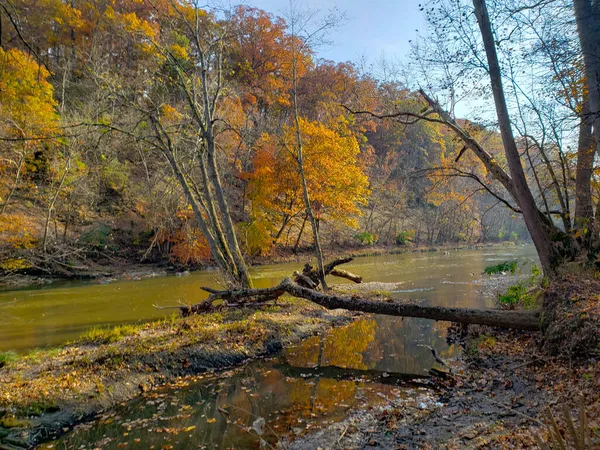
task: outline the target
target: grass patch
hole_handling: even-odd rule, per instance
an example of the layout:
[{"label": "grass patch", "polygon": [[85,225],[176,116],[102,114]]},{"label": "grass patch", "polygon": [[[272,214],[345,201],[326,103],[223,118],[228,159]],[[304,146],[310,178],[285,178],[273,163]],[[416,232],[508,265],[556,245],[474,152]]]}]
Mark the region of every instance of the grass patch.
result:
[{"label": "grass patch", "polygon": [[546,287],[547,283],[547,279],[543,278],[540,280],[541,271],[537,265],[532,266],[532,272],[528,279],[510,286],[504,294],[499,295],[498,300],[501,306],[506,308],[513,309],[518,305],[524,309],[534,309],[539,306],[539,298],[541,291],[538,286]]},{"label": "grass patch", "polygon": [[501,273],[509,273],[513,276],[516,272],[517,268],[517,261],[505,261],[495,265],[489,266],[484,269],[484,273],[488,275],[496,274]]},{"label": "grass patch", "polygon": [[11,351],[6,351],[8,352],[0,352],[0,368],[4,367],[5,366],[11,362],[18,360],[18,356],[15,352]]},{"label": "grass patch", "polygon": [[112,343],[117,342],[128,336],[136,335],[139,331],[139,326],[127,325],[121,325],[121,326],[101,328],[93,328],[84,333],[80,338],[80,343],[94,343],[98,344],[105,343]]}]

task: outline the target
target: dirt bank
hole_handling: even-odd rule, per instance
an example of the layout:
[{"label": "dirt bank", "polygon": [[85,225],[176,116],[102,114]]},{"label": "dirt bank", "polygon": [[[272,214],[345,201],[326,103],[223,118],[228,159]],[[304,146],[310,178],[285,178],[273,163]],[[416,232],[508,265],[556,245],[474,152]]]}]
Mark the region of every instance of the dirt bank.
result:
[{"label": "dirt bank", "polygon": [[8,360],[0,370],[0,449],[29,447],[67,430],[70,426],[115,404],[129,399],[140,393],[178,377],[231,366],[271,353],[330,327],[349,322],[354,315],[343,311],[327,311],[309,302],[284,298],[280,305],[259,310],[239,309],[185,318],[177,318],[143,325],[91,330],[78,341],[60,348],[38,351],[14,360]]}]

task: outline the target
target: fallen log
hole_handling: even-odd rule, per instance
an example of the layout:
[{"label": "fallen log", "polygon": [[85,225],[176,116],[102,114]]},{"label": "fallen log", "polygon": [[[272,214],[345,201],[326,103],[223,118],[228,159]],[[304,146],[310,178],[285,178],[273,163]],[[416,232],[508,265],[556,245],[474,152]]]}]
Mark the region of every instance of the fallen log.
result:
[{"label": "fallen log", "polygon": [[514,311],[486,309],[463,308],[421,305],[411,302],[388,299],[384,300],[370,300],[355,296],[351,297],[324,293],[301,286],[287,277],[278,286],[262,289],[249,289],[217,291],[213,289],[203,289],[210,293],[209,298],[196,305],[189,307],[181,307],[182,313],[186,315],[207,311],[215,300],[220,299],[239,302],[243,300],[247,302],[273,300],[287,293],[295,297],[305,299],[329,309],[341,309],[394,316],[422,318],[460,323],[485,325],[503,328],[510,328],[530,330],[540,330],[540,311]]}]

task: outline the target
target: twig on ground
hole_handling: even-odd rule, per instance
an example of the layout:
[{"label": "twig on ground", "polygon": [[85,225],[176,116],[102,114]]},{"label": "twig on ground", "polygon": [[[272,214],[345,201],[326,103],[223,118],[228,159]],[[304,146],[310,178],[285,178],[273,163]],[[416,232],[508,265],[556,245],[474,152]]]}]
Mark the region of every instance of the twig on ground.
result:
[{"label": "twig on ground", "polygon": [[341,441],[345,435],[349,427],[349,425],[346,425],[340,436],[338,438],[336,442],[336,446],[339,445]]}]

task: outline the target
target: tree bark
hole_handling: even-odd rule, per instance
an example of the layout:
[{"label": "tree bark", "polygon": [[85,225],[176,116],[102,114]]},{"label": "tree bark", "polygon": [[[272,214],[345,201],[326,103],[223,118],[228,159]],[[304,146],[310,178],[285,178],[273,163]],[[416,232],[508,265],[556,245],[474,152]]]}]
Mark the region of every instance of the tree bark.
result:
[{"label": "tree bark", "polygon": [[320,282],[324,289],[328,289],[325,278],[324,263],[320,240],[319,232],[316,220],[313,213],[304,167],[304,162],[303,145],[300,127],[298,106],[297,99],[297,57],[294,53],[292,62],[293,70],[293,90],[292,94],[293,102],[293,109],[295,129],[297,149],[297,157],[298,167],[301,179],[304,203],[305,203],[306,215],[310,221],[313,233],[314,247],[318,265]]},{"label": "tree bark", "polygon": [[[348,279],[356,283],[362,283],[362,277],[344,270],[337,269],[337,266],[353,261],[352,257],[343,258],[337,259],[324,266],[323,270],[325,276],[330,275]],[[311,265],[306,263],[301,274],[296,275],[295,282],[304,287],[308,287],[314,289],[318,287],[320,283],[320,272]]]},{"label": "tree bark", "polygon": [[[590,186],[586,184],[587,176],[587,163],[593,164],[595,154],[600,152],[600,2],[589,0],[574,0],[574,9],[580,45],[583,54],[584,70],[588,89],[587,98],[587,111],[584,107],[582,118],[582,127],[591,127],[593,131],[593,138],[595,142],[589,142],[592,148],[589,154],[584,151],[583,155],[578,154],[577,191],[577,207],[579,207],[580,191],[584,195],[582,208],[579,212],[585,223],[587,214],[592,214],[591,197],[589,203],[586,197]],[[590,240],[591,244],[600,246],[600,238],[597,234],[598,230],[600,212],[597,208],[595,221],[591,217],[592,232],[596,231]],[[583,162],[585,179],[581,180],[582,187],[580,187],[579,168],[581,155],[585,158]],[[581,134],[580,136],[580,151],[581,149]]]},{"label": "tree bark", "polygon": [[296,284],[290,278],[286,278],[278,285],[272,288],[219,291],[205,288],[210,294],[209,299],[191,307],[181,307],[182,314],[186,315],[204,312],[210,310],[213,301],[219,299],[238,302],[242,300],[253,301],[262,301],[275,299],[287,293],[295,297],[305,299],[329,309],[341,309],[394,316],[422,318],[455,322],[466,324],[477,324],[505,328],[540,330],[540,311],[515,311],[493,310],[420,305],[409,301],[396,301],[392,300],[382,301],[322,293]]},{"label": "tree bark", "polygon": [[354,282],[358,284],[362,283],[362,278],[360,275],[354,274],[345,270],[341,269],[333,269],[330,273],[330,275],[347,279]]},{"label": "tree bark", "polygon": [[476,15],[485,49],[488,65],[488,69],[500,131],[514,189],[515,198],[523,214],[524,219],[535,245],[544,271],[547,276],[554,276],[559,262],[555,256],[549,234],[542,220],[527,182],[513,134],[502,82],[501,72],[496,50],[494,38],[485,0],[473,0]]},{"label": "tree bark", "polygon": [[252,283],[243,257],[239,245],[235,231],[228,204],[223,191],[218,170],[216,163],[216,157],[214,147],[214,142],[211,138],[208,149],[208,162],[209,176],[213,185],[221,214],[224,224],[224,230],[235,265],[240,285],[246,287],[252,287]]},{"label": "tree bark", "polygon": [[594,131],[597,152],[600,152],[600,2],[589,0],[573,0],[578,33],[584,62],[584,70],[586,78],[588,90],[589,114]]},{"label": "tree bark", "polygon": [[576,194],[575,217],[575,225],[577,229],[582,230],[583,238],[584,243],[588,243],[593,233],[593,218],[594,216],[591,183],[593,172],[593,165],[596,152],[596,147],[592,129],[592,121],[589,112],[589,102],[586,100],[583,105],[579,130],[576,175]]},{"label": "tree bark", "polygon": [[55,192],[48,207],[45,223],[43,237],[43,243],[42,245],[44,254],[47,252],[48,234],[50,219],[55,206],[56,202],[67,176],[70,169],[72,156],[69,154],[68,158],[65,164],[65,168]]},{"label": "tree bark", "polygon": [[305,213],[301,227],[294,246],[292,251],[295,255],[297,253],[298,249],[301,239],[306,223],[307,219],[307,215]]}]

